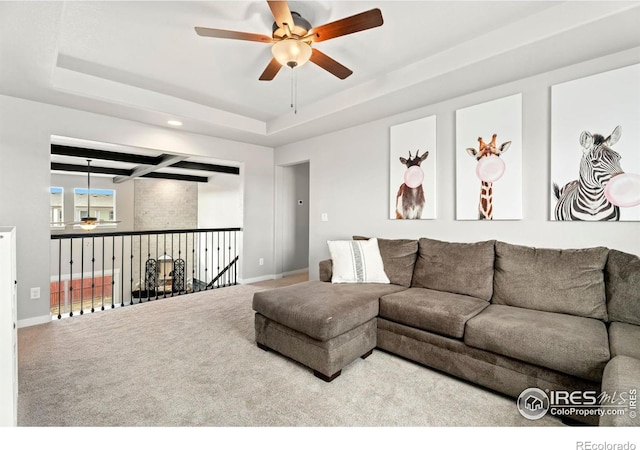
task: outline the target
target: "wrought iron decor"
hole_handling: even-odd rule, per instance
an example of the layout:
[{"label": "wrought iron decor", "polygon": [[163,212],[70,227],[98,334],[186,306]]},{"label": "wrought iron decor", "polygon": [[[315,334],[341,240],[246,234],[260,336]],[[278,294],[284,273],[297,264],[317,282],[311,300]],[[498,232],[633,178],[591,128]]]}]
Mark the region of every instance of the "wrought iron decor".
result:
[{"label": "wrought iron decor", "polygon": [[145,289],[150,297],[152,290],[155,294],[155,290],[158,284],[157,275],[157,261],[151,258],[146,260],[145,267]]},{"label": "wrought iron decor", "polygon": [[186,291],[186,281],[185,277],[186,273],[186,262],[182,259],[178,259],[173,262],[173,271],[172,288],[173,292],[182,292]]}]

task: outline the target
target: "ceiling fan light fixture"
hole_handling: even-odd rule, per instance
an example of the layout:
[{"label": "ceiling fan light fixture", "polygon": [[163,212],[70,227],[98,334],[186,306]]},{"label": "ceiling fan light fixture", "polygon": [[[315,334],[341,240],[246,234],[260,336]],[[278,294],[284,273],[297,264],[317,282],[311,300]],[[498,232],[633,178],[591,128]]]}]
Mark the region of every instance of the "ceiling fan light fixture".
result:
[{"label": "ceiling fan light fixture", "polygon": [[286,65],[292,68],[302,66],[310,59],[312,52],[310,44],[304,41],[298,40],[294,38],[289,38],[276,42],[272,47],[272,53],[275,59],[282,65]]},{"label": "ceiling fan light fixture", "polygon": [[82,223],[79,225],[81,229],[85,231],[89,231],[94,230],[97,226],[97,222],[94,218],[93,220],[86,220]]}]

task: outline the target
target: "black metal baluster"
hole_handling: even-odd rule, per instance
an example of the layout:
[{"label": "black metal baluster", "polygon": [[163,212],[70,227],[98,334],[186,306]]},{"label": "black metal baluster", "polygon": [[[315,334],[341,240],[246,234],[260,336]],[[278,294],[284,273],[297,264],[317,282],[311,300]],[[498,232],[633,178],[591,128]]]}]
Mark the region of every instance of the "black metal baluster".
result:
[{"label": "black metal baluster", "polygon": [[[155,257],[157,263],[158,261],[159,241],[159,240],[157,232],[156,235],[156,253]],[[155,298],[157,301],[158,297],[159,285],[159,281],[156,272],[156,279],[157,281],[155,291]],[[158,270],[158,266],[156,266],[156,271]]]},{"label": "black metal baluster", "polygon": [[70,313],[69,316],[72,317],[73,315],[73,238],[71,238],[70,241],[70,262],[69,260],[70,266],[69,286],[70,304],[69,309]]},{"label": "black metal baluster", "polygon": [[171,276],[171,297],[173,297],[173,293],[174,289],[173,290],[175,279],[175,273],[174,260],[173,258],[175,253],[174,252],[174,235],[172,232],[171,237],[171,251],[172,265],[171,263],[172,270],[169,275]]},{"label": "black metal baluster", "polygon": [[101,310],[104,311],[105,309],[104,305],[105,291],[105,240],[105,236],[102,236],[102,270],[101,291]]},{"label": "black metal baluster", "polygon": [[59,250],[58,266],[58,270],[59,274],[58,279],[58,314],[57,318],[61,320],[61,299],[62,273],[61,275],[62,269],[61,267],[62,263],[62,240],[59,240],[59,245],[58,252]]},{"label": "black metal baluster", "polygon": [[204,281],[206,284],[205,290],[208,286],[208,236],[206,231],[205,233],[205,277]]},{"label": "black metal baluster", "polygon": [[[148,280],[150,275],[147,271],[147,266],[145,263],[145,282],[146,296],[147,302],[149,301],[151,294],[150,295],[151,288],[150,290],[150,285],[151,284],[146,281]],[[150,236],[148,233],[147,238],[147,247],[148,254],[147,261],[149,261],[151,257],[151,252],[150,254],[151,249],[150,244]],[[141,298],[140,301],[141,303]]]},{"label": "black metal baluster", "polygon": [[[179,241],[178,246],[178,254],[179,260],[182,260],[181,253],[181,234],[183,233],[178,233],[178,237]],[[178,295],[182,294],[182,290],[186,290],[186,284],[183,279],[182,281],[181,288],[179,292],[178,291]],[[185,266],[185,272],[183,273],[183,277],[187,276],[186,275],[186,263]],[[186,239],[186,235],[185,233],[185,237]]]},{"label": "black metal baluster", "polygon": [[162,266],[163,276],[163,298],[166,298],[166,287],[167,281],[166,264],[167,260],[166,245],[166,233],[163,233],[163,262]]},{"label": "black metal baluster", "polygon": [[81,288],[80,286],[81,291],[80,314],[83,315],[84,311],[83,312],[84,305],[83,307],[84,295],[84,238],[85,237],[81,238]]},{"label": "black metal baluster", "polygon": [[192,292],[194,292],[200,289],[196,289],[195,268],[195,232],[196,231],[192,232]]},{"label": "black metal baluster", "polygon": [[139,238],[139,272],[138,283],[139,287],[138,292],[139,304],[142,300],[142,290],[143,286],[142,277],[142,235],[140,235]]},{"label": "black metal baluster", "polygon": [[121,238],[121,278],[120,286],[121,292],[121,307],[125,307],[124,292],[124,274],[125,276],[124,267],[125,263],[124,258],[124,234]]},{"label": "black metal baluster", "polygon": [[[222,252],[221,256],[222,260],[222,264],[223,270],[227,268],[227,264],[225,252],[226,240],[226,236],[224,231],[222,232],[218,232],[218,238],[220,241],[220,236],[221,234],[222,242],[221,248]],[[225,282],[224,284],[226,273],[226,269],[225,271],[219,278],[218,283],[218,287],[225,287]]]},{"label": "black metal baluster", "polygon": [[[234,238],[234,249],[233,253],[234,261],[237,255],[237,246],[238,232],[234,230],[233,234]],[[233,284],[237,286],[237,259],[235,263],[234,262],[234,267]]]},{"label": "black metal baluster", "polygon": [[[232,260],[231,255],[231,232],[229,232],[229,245],[227,251],[229,264]],[[229,270],[225,275],[226,277],[226,281],[225,286],[230,286],[231,284],[231,270]]]},{"label": "black metal baluster", "polygon": [[129,292],[131,297],[130,298],[130,305],[133,305],[134,302],[133,297],[133,284],[134,280],[133,265],[134,256],[133,251],[133,244],[134,238],[132,234],[130,237],[130,288]]},{"label": "black metal baluster", "polygon": [[115,258],[116,260],[115,253],[115,236],[113,236],[112,239],[112,264],[111,279],[112,277],[111,286],[111,305],[112,309],[115,308]]},{"label": "black metal baluster", "polygon": [[91,236],[92,248],[92,258],[91,260],[92,264],[91,287],[91,313],[95,312],[94,304],[95,298],[95,294],[94,290],[95,286],[95,237]]},{"label": "black metal baluster", "polygon": [[[218,278],[216,287],[220,287],[220,236],[220,232],[216,232],[217,244],[217,274],[218,274],[217,278]],[[213,233],[212,231],[212,235],[213,237]]]}]

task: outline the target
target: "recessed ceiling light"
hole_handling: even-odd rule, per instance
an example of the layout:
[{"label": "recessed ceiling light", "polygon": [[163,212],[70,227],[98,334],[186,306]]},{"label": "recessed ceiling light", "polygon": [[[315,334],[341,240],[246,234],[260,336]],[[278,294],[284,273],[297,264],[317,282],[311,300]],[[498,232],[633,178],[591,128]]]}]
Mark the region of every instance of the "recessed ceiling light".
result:
[{"label": "recessed ceiling light", "polygon": [[170,125],[175,126],[182,126],[182,122],[181,122],[177,120],[169,120],[166,122]]}]

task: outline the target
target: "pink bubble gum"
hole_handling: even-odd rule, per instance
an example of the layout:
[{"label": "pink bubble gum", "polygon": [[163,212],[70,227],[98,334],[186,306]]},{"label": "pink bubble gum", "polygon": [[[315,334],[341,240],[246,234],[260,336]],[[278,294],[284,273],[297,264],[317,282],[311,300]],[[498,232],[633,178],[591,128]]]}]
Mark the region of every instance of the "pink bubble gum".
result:
[{"label": "pink bubble gum", "polygon": [[611,178],[605,187],[604,194],[607,199],[613,204],[620,207],[631,207],[640,205],[640,174],[622,173]]},{"label": "pink bubble gum", "polygon": [[493,154],[492,156],[484,157],[477,162],[476,169],[476,174],[479,179],[486,182],[494,182],[501,178],[505,170],[505,163],[501,158]]},{"label": "pink bubble gum", "polygon": [[404,176],[404,181],[406,185],[410,188],[416,188],[422,184],[424,178],[424,174],[422,170],[419,166],[411,166],[405,171]]}]

